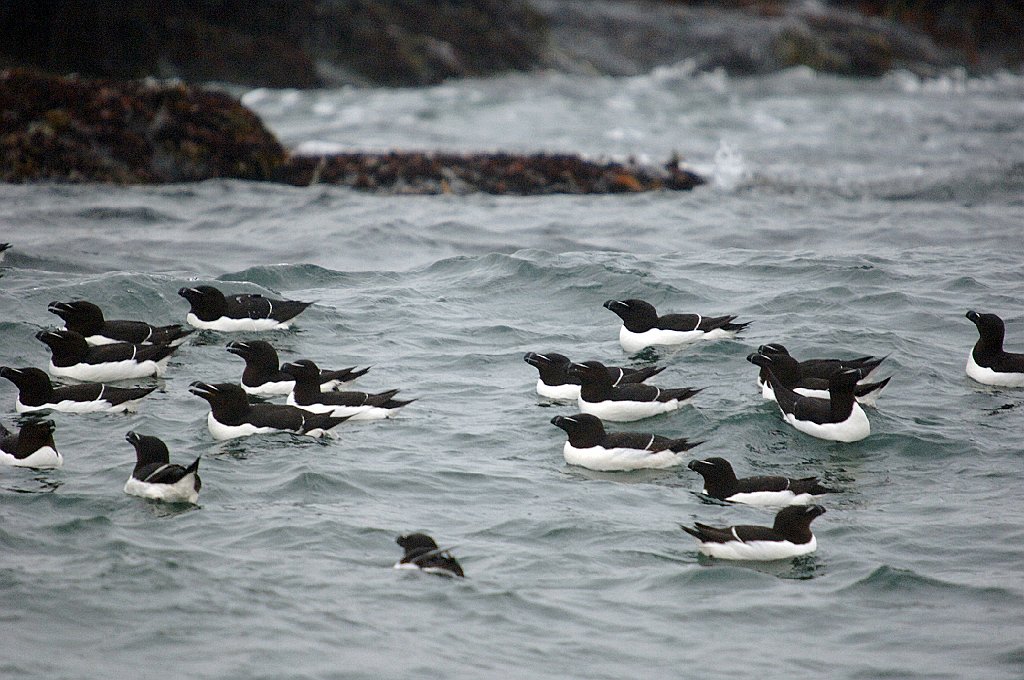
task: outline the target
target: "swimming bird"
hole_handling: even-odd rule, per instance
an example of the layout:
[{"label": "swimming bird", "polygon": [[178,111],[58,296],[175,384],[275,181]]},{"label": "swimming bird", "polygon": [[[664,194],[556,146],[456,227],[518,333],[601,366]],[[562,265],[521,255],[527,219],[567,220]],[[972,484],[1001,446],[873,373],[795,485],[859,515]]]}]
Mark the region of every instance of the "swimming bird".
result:
[{"label": "swimming bird", "polygon": [[160,344],[176,346],[182,344],[193,331],[178,324],[163,326],[155,326],[142,321],[124,320],[106,320],[100,307],[93,303],[83,300],[68,302],[51,302],[48,306],[48,311],[62,318],[67,330],[75,331],[85,337],[87,343],[91,345],[100,345],[124,342],[143,345]]},{"label": "swimming bird", "polygon": [[96,346],[89,346],[84,337],[78,333],[68,330],[54,331],[39,331],[35,337],[50,348],[52,356],[49,365],[49,373],[56,377],[65,377],[83,381],[102,382],[163,375],[170,357],[177,348],[169,345],[138,345],[130,343],[119,343]]},{"label": "swimming bird", "polygon": [[197,503],[202,483],[198,473],[200,457],[187,467],[170,463],[168,449],[165,443],[157,437],[142,435],[130,430],[125,438],[135,448],[137,461],[133,470],[124,487],[124,493],[150,499],[173,503]]},{"label": "swimming bird", "polygon": [[761,476],[737,478],[732,466],[726,459],[719,457],[712,457],[705,459],[692,459],[686,467],[701,475],[704,480],[703,493],[719,500],[761,506],[806,505],[812,503],[817,495],[834,492],[834,490],[821,485],[817,477],[810,477],[794,479],[782,476]]},{"label": "swimming bird", "polygon": [[295,385],[287,400],[288,404],[316,413],[328,413],[338,416],[346,416],[354,420],[367,420],[389,418],[397,414],[397,409],[415,401],[393,399],[399,390],[395,389],[375,394],[356,391],[341,391],[321,392],[319,382],[319,368],[309,359],[284,364],[280,370],[295,377]]},{"label": "swimming bird", "polygon": [[578,402],[581,412],[598,416],[601,420],[628,422],[676,410],[687,400],[699,392],[703,388],[660,388],[644,384],[628,384],[615,386],[605,366],[597,360],[571,364],[570,369],[582,383]]},{"label": "swimming bird", "polygon": [[54,421],[48,420],[26,422],[15,435],[0,424],[0,464],[22,467],[37,468],[54,468],[63,466],[63,457],[58,451],[53,438],[55,427]]},{"label": "swimming bird", "polygon": [[600,419],[593,415],[581,413],[570,416],[555,416],[550,422],[567,433],[568,438],[562,450],[566,463],[600,471],[620,471],[642,469],[663,469],[680,464],[683,460],[685,452],[704,442],[691,442],[685,438],[669,438],[653,434],[630,432],[607,433]]},{"label": "swimming bird", "polygon": [[966,313],[966,317],[976,325],[979,333],[979,339],[970,353],[967,361],[966,372],[969,377],[982,384],[1004,387],[1017,387],[1024,386],[1024,354],[1005,352],[1003,348],[1005,325],[1000,317],[991,313],[981,313],[971,310]]},{"label": "swimming bird", "polygon": [[7,250],[10,249],[12,244],[4,242],[5,243],[0,243],[0,263],[2,263],[6,255]]},{"label": "swimming bird", "polygon": [[654,305],[639,299],[607,300],[603,306],[618,315],[623,321],[619,335],[620,344],[626,352],[637,352],[647,347],[658,345],[673,346],[704,340],[710,340],[733,337],[751,322],[734,323],[736,315],[709,317],[698,314],[667,314],[659,316]]},{"label": "swimming bird", "polygon": [[790,558],[808,554],[816,550],[817,541],[810,529],[810,523],[817,517],[825,513],[825,508],[819,505],[792,505],[782,509],[777,513],[772,527],[743,525],[720,528],[698,523],[692,528],[680,525],[685,532],[695,537],[700,543],[698,547],[699,552],[712,557],[734,560],[773,560]]},{"label": "swimming bird", "polygon": [[238,294],[227,296],[217,288],[207,285],[181,288],[177,293],[188,301],[191,307],[186,316],[186,321],[195,328],[225,332],[258,331],[289,328],[293,319],[313,303],[269,298],[259,294]]},{"label": "swimming bird", "polygon": [[[771,368],[777,378],[783,385],[799,394],[826,399],[829,398],[829,378],[812,377],[803,375],[800,363],[787,353],[769,353],[773,360]],[[879,392],[891,381],[891,376],[881,381],[868,383],[858,382],[854,388],[854,396],[860,404],[872,406],[876,404]],[[769,383],[765,382],[762,386],[762,394],[763,398],[775,401],[774,391]],[[759,374],[767,372],[766,368],[760,368]],[[861,371],[864,369],[851,369]]]},{"label": "swimming bird", "polygon": [[[862,381],[867,379],[871,374],[887,358],[868,355],[851,359],[811,359],[798,361],[801,376],[808,378],[816,378],[827,379],[835,372],[842,369],[857,369],[862,371]],[[758,349],[758,353],[771,356],[782,355],[791,356],[787,348],[780,343],[770,343],[761,345]],[[759,373],[758,380],[758,387],[762,386],[766,379],[766,372],[763,368]]]},{"label": "swimming bird", "polygon": [[448,549],[441,549],[431,537],[422,533],[407,534],[396,538],[396,543],[404,549],[404,556],[394,565],[394,569],[419,569],[426,572],[451,577],[464,577],[463,569],[457,560],[453,557]]},{"label": "swimming bird", "polygon": [[156,386],[136,388],[118,387],[96,383],[86,383],[64,386],[54,386],[47,374],[40,369],[32,367],[18,368],[0,367],[0,376],[11,381],[19,390],[14,409],[19,413],[47,410],[73,413],[134,411],[139,401],[157,389]]},{"label": "swimming bird", "polygon": [[197,381],[190,384],[189,391],[209,402],[211,408],[207,421],[209,431],[218,441],[258,434],[283,432],[318,437],[325,436],[331,428],[348,419],[348,416],[336,417],[326,414],[318,414],[292,406],[273,404],[250,404],[244,390],[238,384],[226,383],[211,384]]},{"label": "swimming bird", "polygon": [[[550,399],[567,400],[578,400],[580,387],[579,379],[569,371],[571,361],[567,356],[556,353],[543,353],[528,352],[524,357],[525,362],[535,367],[539,373],[536,390],[539,395]],[[613,386],[630,383],[640,383],[664,370],[656,366],[637,368],[625,368],[608,366],[607,369],[612,379]]]},{"label": "swimming bird", "polygon": [[[240,357],[246,362],[240,382],[241,387],[249,394],[259,396],[288,395],[294,387],[295,381],[293,376],[280,370],[279,358],[275,348],[268,342],[263,340],[231,341],[227,346],[227,351]],[[327,391],[336,389],[344,383],[350,382],[370,371],[368,367],[363,369],[349,368],[330,370],[319,369],[320,391]]]},{"label": "swimming bird", "polygon": [[749,361],[763,367],[768,367],[768,380],[773,391],[784,420],[798,430],[817,438],[834,441],[851,442],[860,440],[870,435],[870,424],[863,410],[854,397],[854,388],[862,372],[857,369],[843,369],[833,374],[829,381],[829,399],[822,399],[801,395],[788,388],[779,381],[772,369],[774,357],[755,353],[748,356]]}]

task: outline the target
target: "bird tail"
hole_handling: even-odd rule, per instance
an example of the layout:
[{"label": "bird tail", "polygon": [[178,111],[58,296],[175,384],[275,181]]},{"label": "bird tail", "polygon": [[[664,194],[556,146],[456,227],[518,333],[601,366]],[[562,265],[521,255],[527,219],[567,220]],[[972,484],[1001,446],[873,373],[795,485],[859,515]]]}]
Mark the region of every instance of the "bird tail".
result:
[{"label": "bird tail", "polygon": [[691,528],[684,525],[680,524],[680,528],[685,532],[696,538],[701,541],[705,540],[703,534],[700,528],[701,524],[696,524],[695,528]]}]

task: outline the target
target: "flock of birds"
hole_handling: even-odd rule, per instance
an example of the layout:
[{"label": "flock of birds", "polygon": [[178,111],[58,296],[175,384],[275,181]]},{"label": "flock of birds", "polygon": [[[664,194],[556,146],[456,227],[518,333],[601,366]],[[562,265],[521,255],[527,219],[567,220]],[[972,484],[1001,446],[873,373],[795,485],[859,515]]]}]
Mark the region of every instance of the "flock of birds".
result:
[{"label": "flock of birds", "polygon": [[[813,477],[761,476],[738,478],[729,460],[720,457],[690,458],[687,452],[702,443],[641,432],[607,432],[605,422],[629,422],[677,410],[702,390],[693,388],[660,388],[645,383],[664,369],[656,366],[630,368],[609,366],[597,361],[574,362],[562,354],[529,352],[523,359],[538,370],[537,393],[544,398],[578,403],[579,414],[555,416],[550,422],[567,433],[563,453],[566,463],[604,472],[671,467],[683,464],[703,478],[702,493],[719,501],[778,508],[773,525],[715,527],[699,523],[680,527],[697,539],[699,552],[722,559],[771,560],[804,555],[817,549],[810,523],[825,511],[816,498],[832,491]],[[85,300],[51,303],[47,309],[65,321],[62,329],[41,331],[35,336],[51,350],[48,369],[0,367],[0,375],[18,388],[17,413],[130,411],[157,387],[119,387],[107,382],[162,376],[172,355],[196,329],[220,332],[253,332],[286,328],[310,303],[246,294],[227,295],[212,286],[199,285],[177,291],[191,305],[184,325],[154,326],[141,321],[107,320],[98,306]],[[347,384],[365,374],[369,368],[322,369],[308,358],[281,365],[275,348],[264,340],[229,341],[226,350],[246,361],[238,383],[192,382],[188,391],[209,402],[208,430],[218,440],[277,432],[320,437],[344,421],[388,418],[413,401],[396,399],[397,390],[369,393],[347,389]],[[771,342],[746,358],[759,368],[757,380],[764,398],[776,401],[784,421],[803,433],[826,440],[854,443],[870,435],[870,424],[862,405],[871,405],[890,380],[868,381],[885,357],[864,356],[852,359],[794,359],[783,345]],[[631,354],[650,347],[673,347],[734,336],[748,326],[731,316],[706,317],[696,314],[658,314],[654,306],[640,299],[610,300],[603,305],[622,319],[618,341]],[[136,464],[124,487],[125,493],[159,501],[197,503],[201,486],[198,458],[188,466],[171,463],[167,445],[157,437],[130,431],[125,436],[136,452]],[[966,374],[980,383],[1005,387],[1024,387],[1024,355],[1003,351],[1004,325],[999,316],[969,311],[966,316],[978,327],[979,339],[968,356]],[[58,467],[64,462],[54,442],[54,420],[31,418],[15,434],[0,425],[0,464],[33,468]],[[395,568],[412,568],[459,577],[465,575],[457,560],[427,534],[413,533],[396,538],[404,553]],[[49,376],[71,379],[73,384],[53,385]],[[268,403],[264,399],[286,396],[286,404]],[[0,255],[10,246],[0,243]]]},{"label": "flock of birds", "polygon": [[[665,468],[682,464],[690,450],[702,443],[643,432],[606,432],[604,421],[633,421],[678,409],[701,390],[690,388],[657,388],[644,382],[662,371],[660,367],[626,368],[608,366],[596,361],[573,362],[563,354],[529,352],[523,359],[540,372],[535,391],[544,398],[577,403],[580,413],[555,417],[550,421],[568,434],[562,453],[567,463],[601,471]],[[822,485],[816,477],[761,476],[738,478],[730,461],[718,456],[688,459],[687,467],[703,478],[702,494],[723,502],[778,508],[773,525],[716,527],[698,523],[680,528],[697,539],[699,552],[716,558],[739,560],[773,560],[813,553],[818,544],[809,524],[826,510],[815,502],[819,496],[836,491]],[[759,368],[757,379],[763,397],[777,403],[784,421],[805,434],[829,441],[856,442],[870,435],[870,423],[862,406],[871,406],[891,378],[873,382],[868,379],[886,357],[864,356],[852,359],[814,359],[798,361],[779,343],[764,344],[746,358]],[[658,314],[656,309],[646,301],[632,299],[607,301],[603,306],[621,317],[620,344],[629,354],[654,346],[677,346],[699,341],[733,337],[747,325],[730,316],[705,317],[695,314]],[[1024,386],[1024,355],[1003,351],[1004,323],[997,315],[969,311],[966,316],[976,325],[980,337],[968,357],[966,375],[983,384],[1009,387]]]}]

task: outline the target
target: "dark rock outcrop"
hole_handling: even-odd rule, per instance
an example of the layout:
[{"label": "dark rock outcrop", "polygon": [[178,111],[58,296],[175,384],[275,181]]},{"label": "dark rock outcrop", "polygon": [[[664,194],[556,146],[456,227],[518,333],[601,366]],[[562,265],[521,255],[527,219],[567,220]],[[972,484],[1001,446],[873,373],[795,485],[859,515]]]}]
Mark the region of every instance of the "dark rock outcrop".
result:
[{"label": "dark rock outcrop", "polygon": [[251,111],[227,94],[176,84],[66,78],[20,70],[0,72],[0,181],[19,182],[47,180],[128,184],[191,181],[220,178],[274,181],[298,185],[321,183],[344,185],[366,190],[407,193],[486,192],[500,194],[598,193],[691,189],[703,181],[673,160],[663,170],[630,163],[594,162],[573,155],[453,154],[412,152],[352,153],[323,156],[290,156]]},{"label": "dark rock outcrop", "polygon": [[0,72],[0,181],[17,182],[49,179],[125,183],[150,183],[201,180],[217,176],[265,181],[287,160],[284,149],[256,116],[228,94],[180,85],[166,85],[136,81],[87,80],[60,77],[21,70]]},{"label": "dark rock outcrop", "polygon": [[655,190],[687,190],[704,183],[702,177],[680,167],[677,161],[671,159],[664,170],[631,163],[593,162],[572,154],[512,154],[508,153],[464,154],[408,152],[350,153],[321,156],[297,156],[281,169],[279,180],[300,185],[316,183],[337,184],[368,190],[422,194],[483,192],[495,194],[529,195],[563,193],[579,194],[640,192]]},{"label": "dark rock outcrop", "polygon": [[0,66],[25,66],[54,72],[120,79],[145,77],[178,78],[194,82],[219,81],[252,86],[307,88],[344,82],[359,82],[389,85],[424,85],[454,77],[486,75],[509,70],[524,70],[536,66],[547,47],[545,21],[522,0],[249,0],[6,0],[0,4]]}]

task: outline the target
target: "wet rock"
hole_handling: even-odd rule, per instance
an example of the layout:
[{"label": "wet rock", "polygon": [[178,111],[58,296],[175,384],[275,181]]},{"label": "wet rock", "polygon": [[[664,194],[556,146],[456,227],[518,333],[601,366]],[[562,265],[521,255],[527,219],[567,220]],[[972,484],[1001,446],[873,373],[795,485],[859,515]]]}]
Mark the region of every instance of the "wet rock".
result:
[{"label": "wet rock", "polygon": [[408,152],[348,153],[323,156],[296,156],[280,169],[277,179],[295,185],[323,183],[349,186],[360,189],[393,193],[429,194],[483,192],[494,194],[530,195],[562,193],[582,194],[599,193],[623,193],[659,190],[688,190],[705,182],[700,176],[682,167],[674,157],[663,170],[634,163],[596,162],[569,154],[511,154],[505,153],[465,154]]},{"label": "wet rock", "polygon": [[216,177],[266,180],[286,159],[285,151],[257,117],[228,94],[185,86],[133,81],[90,80],[60,77],[22,70],[0,72],[0,180],[10,182],[45,180],[138,183],[193,181]]},{"label": "wet rock", "polygon": [[363,153],[290,157],[256,116],[228,94],[178,84],[65,78],[22,70],[0,72],[0,182],[40,181],[105,182],[124,184],[196,181],[213,178],[233,178],[283,182],[295,185],[322,183],[344,185],[366,190],[403,193],[464,193],[478,191],[500,194],[609,193],[692,188],[703,181],[673,160],[663,169],[646,167],[636,163],[594,162],[573,155],[521,154]]},{"label": "wet rock", "polygon": [[1019,2],[970,0],[927,0],[911,3],[894,0],[837,0],[832,3],[795,0],[667,0],[643,2],[624,0],[532,0],[549,23],[553,48],[549,56],[554,67],[577,72],[593,72],[626,76],[639,75],[661,65],[689,62],[695,70],[723,69],[734,75],[763,74],[794,66],[806,66],[821,72],[850,76],[876,76],[900,67],[926,77],[965,64],[979,71],[1020,67],[1024,60],[1024,11]]}]

